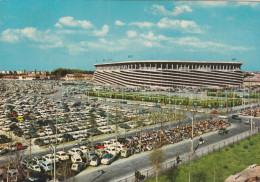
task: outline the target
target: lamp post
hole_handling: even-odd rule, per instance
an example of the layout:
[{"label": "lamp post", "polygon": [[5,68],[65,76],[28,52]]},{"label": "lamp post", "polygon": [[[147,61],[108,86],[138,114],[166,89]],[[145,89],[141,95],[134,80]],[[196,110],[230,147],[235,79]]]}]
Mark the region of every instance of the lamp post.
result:
[{"label": "lamp post", "polygon": [[53,149],[54,161],[54,171],[53,172],[54,182],[56,182],[56,154],[55,156],[56,150],[56,146],[52,144],[51,145],[50,147]]},{"label": "lamp post", "polygon": [[189,172],[189,182],[191,181],[190,177],[191,179],[191,173],[190,175],[191,171],[191,166],[190,166],[192,161],[193,147],[193,134],[194,126],[193,128],[194,121],[194,117],[196,113],[196,110],[195,110],[192,115],[192,127],[191,138],[191,142],[190,157]]},{"label": "lamp post", "polygon": [[252,116],[253,111],[252,108],[252,104],[251,107],[251,118],[250,127],[252,132],[252,122],[253,114]]}]

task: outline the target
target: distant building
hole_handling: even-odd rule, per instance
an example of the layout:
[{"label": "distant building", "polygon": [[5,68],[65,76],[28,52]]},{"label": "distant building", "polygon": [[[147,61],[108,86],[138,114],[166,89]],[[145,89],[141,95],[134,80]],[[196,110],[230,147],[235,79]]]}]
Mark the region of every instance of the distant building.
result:
[{"label": "distant building", "polygon": [[36,78],[36,76],[34,75],[21,75],[20,77],[19,75],[19,80],[35,80]]},{"label": "distant building", "polygon": [[67,74],[63,77],[60,79],[65,80],[89,80],[93,78],[93,75],[91,74],[84,74],[77,73],[73,74]]},{"label": "distant building", "polygon": [[245,87],[249,87],[260,86],[260,72],[253,72],[252,71],[251,76],[249,76],[245,78],[244,78],[243,82],[243,86]]},{"label": "distant building", "polygon": [[131,87],[158,87],[162,88],[183,87],[217,87],[215,88],[224,87],[241,87],[243,83],[243,75],[241,69],[242,62],[212,62],[190,61],[158,61],[152,60],[150,61],[133,61],[110,63],[99,64],[95,64],[96,70],[94,73],[94,82],[98,84],[109,85],[115,85]]},{"label": "distant building", "polygon": [[19,76],[17,75],[6,75],[2,77],[2,80],[18,80],[19,78]]}]

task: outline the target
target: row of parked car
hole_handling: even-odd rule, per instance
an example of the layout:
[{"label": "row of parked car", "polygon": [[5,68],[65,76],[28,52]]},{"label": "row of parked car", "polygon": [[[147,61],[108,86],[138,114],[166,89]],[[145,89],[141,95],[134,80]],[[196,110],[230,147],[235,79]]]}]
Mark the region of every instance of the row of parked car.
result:
[{"label": "row of parked car", "polygon": [[238,115],[245,116],[251,116],[251,115],[255,117],[260,117],[260,108],[253,108],[255,109],[250,110],[252,109],[247,109],[242,111],[238,113]]}]

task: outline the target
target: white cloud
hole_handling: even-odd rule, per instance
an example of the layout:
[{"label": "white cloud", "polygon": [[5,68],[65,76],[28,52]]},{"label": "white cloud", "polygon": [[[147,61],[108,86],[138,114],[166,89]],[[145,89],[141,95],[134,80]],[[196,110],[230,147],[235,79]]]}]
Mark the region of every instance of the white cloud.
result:
[{"label": "white cloud", "polygon": [[61,47],[63,46],[63,42],[61,38],[61,37],[55,35],[49,30],[44,31],[40,31],[33,27],[27,27],[23,29],[8,29],[2,32],[3,41],[5,41],[11,43],[15,43],[28,40],[32,42],[37,43],[40,48],[48,48]]},{"label": "white cloud", "polygon": [[115,21],[115,25],[120,26],[126,25],[125,24],[125,23],[121,21],[117,20]]},{"label": "white cloud", "polygon": [[152,40],[166,40],[166,37],[160,34],[161,35],[155,36],[154,34],[151,30],[150,32],[147,33],[149,34],[141,34],[140,36],[145,39]]},{"label": "white cloud", "polygon": [[123,43],[120,39],[116,41],[109,41],[103,38],[99,38],[101,39],[98,39],[98,41],[92,42],[82,42],[81,44],[85,46],[89,49],[93,49],[97,51],[102,51],[100,50],[111,52],[124,50],[126,48],[125,42],[126,44],[125,40]]},{"label": "white cloud", "polygon": [[230,45],[222,43],[215,42],[209,41],[203,41],[196,37],[183,37],[179,38],[173,38],[170,40],[171,44],[182,46],[183,46],[186,48],[192,48],[192,50],[194,50],[193,47],[194,48],[206,51],[219,52],[238,51],[248,51],[253,50],[255,49],[251,47],[235,46]]},{"label": "white cloud", "polygon": [[141,40],[140,43],[141,43],[145,46],[150,48],[155,47],[162,47],[160,43],[158,42],[143,40]]},{"label": "white cloud", "polygon": [[182,20],[172,20],[165,17],[166,18],[162,18],[157,24],[158,27],[161,28],[166,28],[178,30],[188,33],[202,33],[201,29],[198,26],[194,21]]},{"label": "white cloud", "polygon": [[94,33],[95,36],[103,36],[107,35],[107,34],[109,30],[109,26],[108,25],[104,25],[102,28],[102,30],[95,30]]},{"label": "white cloud", "polygon": [[132,38],[135,37],[136,37],[137,33],[138,32],[134,31],[131,30],[126,32],[127,36]]},{"label": "white cloud", "polygon": [[260,3],[258,2],[237,2],[237,6],[249,6],[253,8],[259,6]]},{"label": "white cloud", "polygon": [[7,29],[3,31],[2,34],[1,38],[0,40],[5,41],[11,43],[16,43],[20,41],[19,38],[19,31],[15,29]]},{"label": "white cloud", "polygon": [[131,25],[138,26],[140,28],[148,28],[154,26],[155,24],[151,22],[132,22],[128,24]]},{"label": "white cloud", "polygon": [[75,20],[74,17],[68,16],[66,17],[61,17],[57,23],[56,22],[55,26],[60,28],[64,26],[71,27],[78,27],[86,29],[92,28],[93,26],[91,22],[86,20]]},{"label": "white cloud", "polygon": [[202,7],[208,8],[219,7],[223,7],[227,6],[227,2],[223,1],[202,1],[198,2],[195,2],[193,3]]},{"label": "white cloud", "polygon": [[68,47],[69,54],[74,55],[78,55],[80,53],[89,51],[88,50],[88,49],[80,45],[82,44],[80,41],[80,44],[66,44],[67,49]]},{"label": "white cloud", "polygon": [[166,16],[176,16],[180,14],[181,14],[186,11],[187,12],[192,12],[192,10],[188,5],[184,5],[176,6],[172,11],[166,10],[166,8],[162,5],[160,5],[154,4],[152,7],[153,14],[157,14],[161,15],[159,14]]}]

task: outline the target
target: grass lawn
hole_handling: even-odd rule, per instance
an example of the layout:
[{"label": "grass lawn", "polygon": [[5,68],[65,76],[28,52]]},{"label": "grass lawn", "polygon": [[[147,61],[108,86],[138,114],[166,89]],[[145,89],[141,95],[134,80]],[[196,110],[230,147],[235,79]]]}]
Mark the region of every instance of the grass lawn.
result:
[{"label": "grass lawn", "polygon": [[[229,176],[237,173],[248,167],[249,165],[254,164],[260,164],[260,134],[258,134],[241,142],[222,149],[216,152],[192,162],[190,166],[191,168],[191,182],[204,182],[213,181],[214,177],[214,171],[215,173],[215,182],[222,182]],[[189,162],[187,165],[180,166],[160,175],[159,176],[159,182],[183,182],[188,181],[189,167]],[[146,181],[148,182],[155,181],[155,177]]]}]

